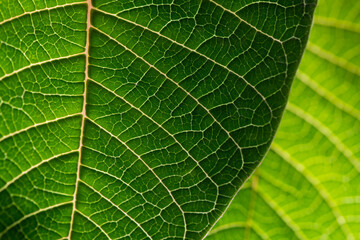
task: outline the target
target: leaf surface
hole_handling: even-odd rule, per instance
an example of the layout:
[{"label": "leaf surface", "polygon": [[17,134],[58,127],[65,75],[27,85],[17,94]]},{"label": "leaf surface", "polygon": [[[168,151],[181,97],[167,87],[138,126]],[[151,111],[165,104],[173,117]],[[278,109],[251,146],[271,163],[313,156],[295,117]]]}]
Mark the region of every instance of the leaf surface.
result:
[{"label": "leaf surface", "polygon": [[72,0],[25,1],[1,0],[0,8],[0,239],[201,239],[223,212],[237,191],[265,155],[277,128],[285,106],[290,86],[308,37],[315,1],[222,1],[218,0],[160,1],[98,0],[83,2]]},{"label": "leaf surface", "polygon": [[317,8],[314,19],[314,24],[308,44],[291,91],[289,102],[279,129],[270,151],[247,185],[241,190],[227,211],[206,239],[339,239],[360,239],[360,210],[359,206],[360,192],[360,83],[360,2],[344,0],[321,0]]}]

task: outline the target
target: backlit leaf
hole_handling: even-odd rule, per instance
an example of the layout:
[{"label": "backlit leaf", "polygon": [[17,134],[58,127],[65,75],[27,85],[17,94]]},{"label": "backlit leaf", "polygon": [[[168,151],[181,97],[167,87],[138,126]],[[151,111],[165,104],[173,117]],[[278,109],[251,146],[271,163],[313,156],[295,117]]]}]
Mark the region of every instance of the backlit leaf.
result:
[{"label": "backlit leaf", "polygon": [[308,37],[316,0],[269,0],[265,1],[177,0],[150,1],[144,0],[96,0],[85,2],[73,0],[0,0],[0,239],[201,239],[223,212],[230,201],[267,152],[280,120],[294,76]]}]

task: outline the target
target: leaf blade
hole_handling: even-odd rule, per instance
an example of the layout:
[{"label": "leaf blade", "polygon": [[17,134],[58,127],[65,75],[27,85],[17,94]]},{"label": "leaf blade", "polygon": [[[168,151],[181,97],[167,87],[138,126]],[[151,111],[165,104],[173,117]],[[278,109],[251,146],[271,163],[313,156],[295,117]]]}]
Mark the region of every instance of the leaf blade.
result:
[{"label": "leaf blade", "polygon": [[[57,4],[37,2],[35,6],[24,0],[13,11],[1,10],[0,48],[5,50],[0,55],[1,68],[0,73],[1,111],[5,113],[0,128],[1,187],[0,236],[6,238],[11,235],[21,238],[110,238],[129,237],[134,239],[201,238],[221,214],[236,191],[260,161],[267,150],[279,122],[291,82],[308,35],[313,4],[273,5],[269,3],[260,8],[298,9],[290,22],[281,14],[272,18],[280,27],[286,25],[287,33],[281,36],[269,28],[269,21],[259,25],[243,9],[240,14],[225,3],[212,1],[193,1],[172,3],[132,6],[118,2],[96,1],[91,2],[61,1]],[[54,219],[46,224],[43,219]]]}]

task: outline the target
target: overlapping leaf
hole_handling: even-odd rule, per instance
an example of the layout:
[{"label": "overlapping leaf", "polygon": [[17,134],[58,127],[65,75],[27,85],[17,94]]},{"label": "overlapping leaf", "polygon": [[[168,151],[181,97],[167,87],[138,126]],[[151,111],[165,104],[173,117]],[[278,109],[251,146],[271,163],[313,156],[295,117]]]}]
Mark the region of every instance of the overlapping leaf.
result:
[{"label": "overlapping leaf", "polygon": [[15,1],[3,0],[0,4],[0,239],[185,239],[200,239],[221,214],[241,185],[259,163],[269,147],[281,117],[287,98],[289,89],[307,39],[315,0],[243,1],[196,0],[162,1],[98,0],[83,2],[72,0]]},{"label": "overlapping leaf", "polygon": [[309,42],[290,96],[289,103],[279,130],[269,153],[247,186],[241,190],[228,211],[206,239],[360,239],[360,99],[360,2],[344,0],[321,0],[315,14],[314,23]]}]

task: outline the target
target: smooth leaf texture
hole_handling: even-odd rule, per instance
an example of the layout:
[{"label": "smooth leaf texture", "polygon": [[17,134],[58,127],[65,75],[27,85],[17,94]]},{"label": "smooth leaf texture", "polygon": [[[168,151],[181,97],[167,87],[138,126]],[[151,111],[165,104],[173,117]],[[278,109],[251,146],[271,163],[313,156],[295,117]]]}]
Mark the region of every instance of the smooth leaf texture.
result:
[{"label": "smooth leaf texture", "polygon": [[290,86],[306,43],[316,0],[241,1],[201,0],[166,0],[162,1],[98,0],[83,2],[71,0],[1,0],[0,5],[0,217],[0,239],[201,239],[220,216],[242,184],[247,179],[266,153],[279,123],[287,98]]},{"label": "smooth leaf texture", "polygon": [[259,168],[239,193],[223,217],[214,228],[206,239],[235,239],[360,239],[360,93],[360,2],[355,0],[320,0],[315,14],[314,24],[306,51],[292,88],[287,109],[270,151]]}]

